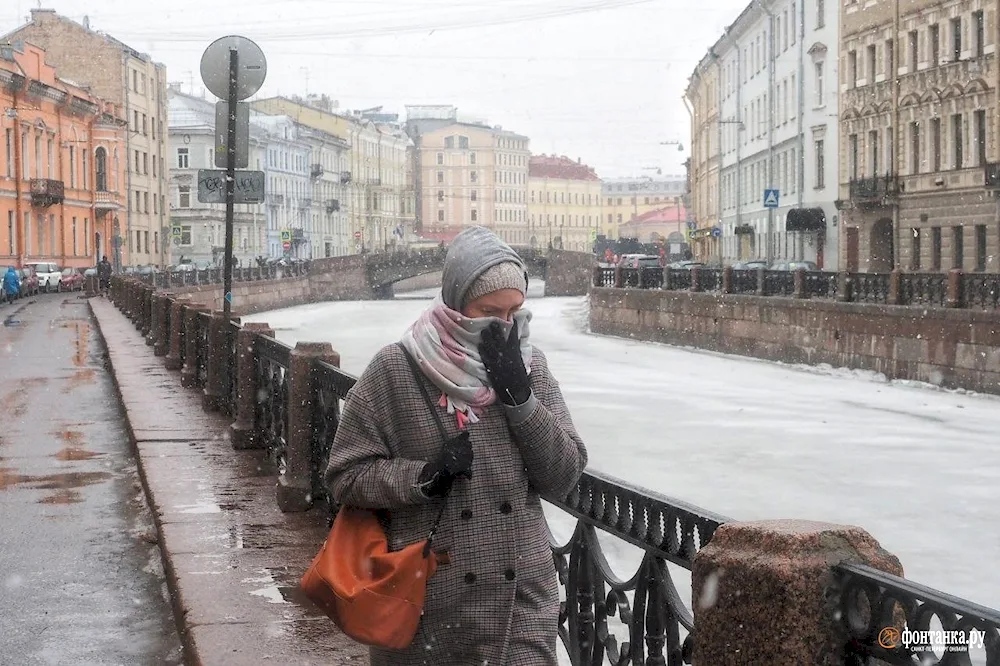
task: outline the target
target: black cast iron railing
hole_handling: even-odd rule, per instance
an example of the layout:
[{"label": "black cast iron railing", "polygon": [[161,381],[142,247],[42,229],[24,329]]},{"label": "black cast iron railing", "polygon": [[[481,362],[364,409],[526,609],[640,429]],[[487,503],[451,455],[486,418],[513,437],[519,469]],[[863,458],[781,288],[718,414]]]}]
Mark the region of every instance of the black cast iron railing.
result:
[{"label": "black cast iron railing", "polygon": [[196,333],[198,338],[197,349],[196,377],[198,386],[204,388],[207,381],[208,361],[211,320],[211,315],[206,312],[198,312],[196,319]]},{"label": "black cast iron railing", "polygon": [[721,269],[715,269],[701,268],[699,276],[700,280],[700,288],[702,291],[715,292],[721,292],[723,288],[723,277],[724,271]]},{"label": "black cast iron railing", "polygon": [[852,286],[853,300],[857,302],[885,304],[888,300],[890,281],[890,274],[870,273],[848,273],[848,280]]},{"label": "black cast iron railing", "polygon": [[691,290],[693,283],[692,279],[694,274],[689,270],[677,269],[679,270],[669,270],[667,273],[667,279],[663,286],[669,290]]},{"label": "black cast iron railing", "polygon": [[[901,666],[962,666],[974,663],[971,658],[985,656],[985,666],[1000,666],[1000,612],[858,563],[843,563],[835,567],[839,596],[839,615],[848,635],[847,666],[864,666],[878,662]],[[972,640],[964,651],[958,646],[941,646],[941,656],[932,651],[917,649],[903,641],[904,631],[929,631],[936,617],[943,631],[962,631],[967,638],[973,630],[981,632],[982,644]]]},{"label": "black cast iron railing", "polygon": [[971,273],[964,275],[962,289],[963,301],[967,307],[973,307],[985,309],[1000,309],[1000,274]]},{"label": "black cast iron railing", "polygon": [[257,391],[254,423],[257,430],[261,434],[269,456],[277,467],[279,475],[284,474],[286,467],[286,454],[288,438],[288,411],[291,347],[268,336],[256,335],[254,339],[254,349],[256,376],[255,384]]},{"label": "black cast iron railing", "polygon": [[764,294],[768,296],[779,296],[790,297],[794,295],[795,289],[794,273],[787,271],[766,270],[764,273]]},{"label": "black cast iron railing", "polygon": [[947,300],[947,276],[943,274],[929,273],[916,273],[914,274],[902,274],[900,278],[900,300],[904,303],[911,305],[923,305],[939,307],[945,307]]},{"label": "black cast iron railing", "polygon": [[838,274],[829,272],[817,271],[807,271],[804,276],[804,287],[805,295],[810,298],[821,298],[836,299],[838,292]]},{"label": "black cast iron railing", "polygon": [[758,271],[755,268],[746,270],[732,270],[732,285],[731,292],[737,294],[755,294],[758,290]]},{"label": "black cast iron railing", "polygon": [[232,417],[236,418],[238,400],[237,395],[238,391],[237,372],[238,357],[239,355],[237,345],[238,333],[241,327],[239,321],[233,320],[225,329],[225,338],[224,343],[225,357],[223,371],[223,393],[225,397],[225,412]]}]

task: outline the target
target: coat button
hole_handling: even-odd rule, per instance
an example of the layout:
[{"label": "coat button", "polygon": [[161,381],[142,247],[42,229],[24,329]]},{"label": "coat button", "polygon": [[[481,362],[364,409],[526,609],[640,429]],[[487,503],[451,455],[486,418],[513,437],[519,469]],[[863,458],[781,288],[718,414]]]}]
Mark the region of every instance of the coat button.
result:
[{"label": "coat button", "polygon": [[507,581],[513,581],[515,577],[515,571],[512,569],[508,569],[504,572],[504,576]]},{"label": "coat button", "polygon": [[505,501],[502,504],[500,508],[501,513],[506,514],[510,514],[512,511],[512,507],[510,503]]},{"label": "coat button", "polygon": [[474,573],[470,572],[465,575],[464,579],[467,584],[474,584],[476,580],[476,577]]},{"label": "coat button", "polygon": [[469,520],[471,519],[473,515],[472,511],[468,509],[465,509],[461,511],[461,519],[465,520]]}]

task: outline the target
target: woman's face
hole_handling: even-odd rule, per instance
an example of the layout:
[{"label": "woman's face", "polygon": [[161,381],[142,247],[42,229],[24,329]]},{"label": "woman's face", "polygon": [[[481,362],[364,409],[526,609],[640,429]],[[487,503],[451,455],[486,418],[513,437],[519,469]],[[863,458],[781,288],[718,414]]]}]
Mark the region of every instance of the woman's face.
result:
[{"label": "woman's face", "polygon": [[502,289],[485,295],[470,302],[463,308],[462,315],[472,319],[494,317],[508,321],[512,321],[514,314],[520,310],[523,305],[525,298],[521,291],[514,289]]}]

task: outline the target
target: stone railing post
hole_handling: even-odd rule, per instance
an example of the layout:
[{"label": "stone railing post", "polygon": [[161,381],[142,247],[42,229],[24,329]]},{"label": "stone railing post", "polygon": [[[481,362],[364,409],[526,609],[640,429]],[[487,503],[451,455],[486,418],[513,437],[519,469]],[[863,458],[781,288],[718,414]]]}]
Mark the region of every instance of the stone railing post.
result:
[{"label": "stone railing post", "polygon": [[964,307],[964,296],[962,287],[963,277],[963,271],[960,269],[951,269],[948,273],[947,280],[946,307],[951,308],[960,308]]},{"label": "stone railing post", "polygon": [[154,290],[149,297],[149,313],[148,328],[144,328],[145,339],[147,346],[154,346],[158,336],[161,322],[159,315],[161,311],[162,300],[162,294]]},{"label": "stone railing post", "polygon": [[616,265],[614,271],[615,269],[614,278],[614,287],[620,289],[623,285],[623,277],[621,267]]},{"label": "stone railing post", "polygon": [[170,348],[170,329],[171,323],[169,317],[173,302],[174,294],[161,292],[157,294],[157,307],[154,313],[155,319],[154,330],[152,334],[154,351],[154,356],[166,356]]},{"label": "stone railing post", "polygon": [[734,270],[731,265],[723,266],[722,279],[722,285],[721,290],[723,294],[729,294],[733,293],[733,286]]},{"label": "stone railing post", "polygon": [[702,291],[702,281],[701,268],[697,266],[691,267],[691,284],[690,291],[694,292],[698,292]]},{"label": "stone railing post", "polygon": [[662,270],[663,271],[662,286],[662,290],[671,290],[673,285],[672,286],[671,275],[672,269],[668,266],[664,266]]},{"label": "stone railing post", "polygon": [[314,434],[314,424],[315,393],[312,376],[312,366],[317,361],[326,361],[339,365],[339,356],[329,343],[314,343],[298,342],[291,353],[288,403],[287,408],[288,432],[285,473],[279,476],[276,492],[277,503],[281,512],[295,512],[308,510],[312,504],[312,482],[311,465]]},{"label": "stone railing post", "polygon": [[142,306],[140,318],[137,327],[143,336],[148,336],[152,328],[153,318],[153,298],[156,293],[155,289],[146,285],[145,283],[141,283],[142,301]]},{"label": "stone railing post", "polygon": [[602,287],[603,277],[602,268],[598,266],[594,269],[593,280],[593,287]]},{"label": "stone railing post", "polygon": [[757,296],[766,296],[766,277],[767,269],[759,266],[756,270],[757,276],[757,288],[755,292]]},{"label": "stone railing post", "polygon": [[255,419],[258,400],[257,371],[256,365],[255,340],[256,336],[274,337],[274,331],[265,323],[245,323],[237,334],[237,366],[236,370],[237,394],[236,419],[230,429],[230,437],[233,448],[239,450],[263,448],[263,443],[256,428]]},{"label": "stone railing post", "polygon": [[170,370],[180,370],[182,366],[182,343],[184,327],[184,312],[183,308],[189,297],[182,296],[174,298],[170,301],[170,325],[168,333],[168,351],[165,360],[165,367]]},{"label": "stone railing post", "polygon": [[838,284],[837,291],[837,300],[843,302],[849,302],[853,301],[853,284],[849,273],[845,271],[840,271],[837,275]]},{"label": "stone railing post", "polygon": [[89,298],[95,296],[99,293],[99,282],[97,276],[90,275],[85,277],[85,296]]},{"label": "stone railing post", "polygon": [[188,304],[183,307],[184,312],[185,348],[185,357],[181,373],[181,382],[183,387],[196,387],[198,383],[198,347],[200,343],[198,336],[198,322],[200,313],[209,311],[209,307],[198,304]]},{"label": "stone railing post", "polygon": [[207,337],[207,348],[205,352],[205,358],[206,378],[203,393],[203,410],[213,412],[222,410],[225,399],[225,364],[226,358],[225,341],[225,327],[227,323],[224,318],[222,311],[212,310]]},{"label": "stone railing post", "polygon": [[139,284],[131,279],[126,286],[126,298],[129,318],[134,323],[138,320],[141,307],[141,301]]},{"label": "stone railing post", "polygon": [[806,272],[805,268],[799,267],[794,270],[793,275],[793,298],[800,299],[808,298],[809,295],[806,289],[806,279],[805,281]]},{"label": "stone railing post", "polygon": [[897,557],[883,549],[871,535],[857,527],[807,521],[777,520],[723,524],[715,533],[710,543],[695,556],[692,572],[692,596],[695,625],[695,644],[692,663],[719,666],[742,666],[748,664],[767,664],[771,666],[831,666],[844,664],[848,636],[839,609],[832,601],[837,595],[832,567],[846,561],[862,563],[901,577],[902,567]]},{"label": "stone railing post", "polygon": [[901,281],[902,271],[897,267],[892,270],[889,275],[887,298],[887,305],[904,305],[902,297],[902,279]]}]

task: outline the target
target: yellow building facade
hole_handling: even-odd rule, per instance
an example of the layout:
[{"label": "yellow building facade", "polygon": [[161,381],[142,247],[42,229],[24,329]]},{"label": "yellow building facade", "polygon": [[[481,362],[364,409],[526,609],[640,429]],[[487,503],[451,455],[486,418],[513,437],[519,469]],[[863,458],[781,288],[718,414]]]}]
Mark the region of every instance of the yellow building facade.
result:
[{"label": "yellow building facade", "polygon": [[593,250],[594,242],[601,231],[602,211],[602,183],[592,167],[565,157],[540,155],[532,157],[529,166],[528,195],[529,247],[552,247],[560,249],[588,252]]},{"label": "yellow building facade", "polygon": [[672,205],[684,205],[682,200],[687,188],[685,176],[662,176],[655,179],[651,177],[605,179],[602,183],[602,215],[600,227],[600,233],[608,238],[615,239],[620,238],[619,226],[647,213]]},{"label": "yellow building facade", "polygon": [[721,161],[719,111],[719,61],[710,52],[698,65],[692,75],[685,93],[685,98],[691,118],[690,159],[690,190],[689,195],[690,213],[696,227],[692,235],[692,251],[698,260],[707,261],[714,257],[720,257],[721,229],[716,236],[711,231],[720,224],[720,193],[719,184]]}]

